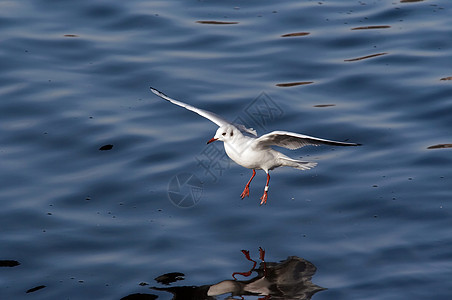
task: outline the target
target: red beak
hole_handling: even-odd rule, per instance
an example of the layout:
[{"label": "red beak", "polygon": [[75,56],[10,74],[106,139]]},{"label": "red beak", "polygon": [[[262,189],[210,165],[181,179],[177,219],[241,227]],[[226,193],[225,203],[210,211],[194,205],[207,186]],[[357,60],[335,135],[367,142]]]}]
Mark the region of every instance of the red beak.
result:
[{"label": "red beak", "polygon": [[209,144],[219,139],[217,138],[213,138],[211,139],[206,143]]}]

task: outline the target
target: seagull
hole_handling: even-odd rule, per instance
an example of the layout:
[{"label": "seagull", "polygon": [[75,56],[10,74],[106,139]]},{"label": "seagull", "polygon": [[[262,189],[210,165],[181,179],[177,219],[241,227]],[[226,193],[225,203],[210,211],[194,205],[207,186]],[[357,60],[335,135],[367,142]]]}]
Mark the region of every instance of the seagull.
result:
[{"label": "seagull", "polygon": [[223,118],[214,113],[201,109],[171,98],[163,93],[151,87],[151,91],[156,95],[174,104],[194,112],[211,121],[219,126],[213,138],[206,142],[209,144],[216,141],[222,141],[227,155],[235,162],[240,165],[253,171],[252,175],[245,187],[241,195],[242,199],[249,196],[249,187],[251,182],[256,174],[256,169],[266,171],[267,179],[260,205],[266,204],[268,197],[269,182],[270,178],[269,171],[282,166],[292,167],[301,170],[307,170],[315,167],[317,163],[304,161],[293,159],[275,150],[270,146],[276,146],[286,148],[291,150],[298,149],[306,145],[355,146],[360,146],[361,144],[334,141],[286,131],[274,131],[258,137],[255,130],[247,128],[243,125],[231,123]]}]

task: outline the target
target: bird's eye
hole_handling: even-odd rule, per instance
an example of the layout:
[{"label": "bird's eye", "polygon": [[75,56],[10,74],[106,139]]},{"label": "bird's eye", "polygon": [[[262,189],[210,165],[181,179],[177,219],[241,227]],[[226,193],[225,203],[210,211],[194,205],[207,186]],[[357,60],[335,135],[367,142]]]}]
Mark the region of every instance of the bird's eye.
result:
[{"label": "bird's eye", "polygon": [[230,136],[232,137],[233,136],[233,132],[231,130]]},{"label": "bird's eye", "polygon": [[222,135],[225,136],[226,134],[226,132],[223,132]]}]

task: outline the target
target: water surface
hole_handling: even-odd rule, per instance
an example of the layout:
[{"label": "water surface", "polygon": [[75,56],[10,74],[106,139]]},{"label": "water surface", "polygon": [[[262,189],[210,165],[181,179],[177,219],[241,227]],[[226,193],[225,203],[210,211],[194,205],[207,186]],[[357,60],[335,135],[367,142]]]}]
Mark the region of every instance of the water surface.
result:
[{"label": "water surface", "polygon": [[[451,148],[436,146],[451,144],[452,77],[452,4],[448,1],[237,1],[233,2],[215,1],[3,1],[0,5],[0,199],[2,206],[0,213],[0,299],[118,299],[135,294],[152,294],[155,300],[189,296],[188,291],[196,291],[194,298],[203,299],[209,289],[222,282],[231,283],[273,282],[272,270],[280,270],[290,278],[301,278],[311,292],[303,294],[306,299],[450,299],[451,290]],[[204,118],[159,99],[148,90],[150,85],[173,97],[254,127],[261,134],[275,130],[287,130],[329,139],[362,143],[361,148],[314,147],[282,152],[320,164],[309,172],[282,168],[272,171],[268,205],[258,206],[266,178],[260,170],[251,184],[250,197],[243,200],[239,197],[252,172],[225,159],[222,144],[204,145],[215,134],[216,126]],[[247,250],[257,269],[247,277],[240,275],[233,281],[233,272],[247,272],[253,265],[240,250]],[[231,290],[225,289],[215,297],[220,300],[231,296]],[[240,289],[233,296],[258,299]],[[308,273],[297,272],[287,266],[305,266]],[[291,287],[303,292],[301,281],[293,280]],[[273,299],[287,299],[289,294],[272,293]],[[265,250],[264,262],[259,257],[259,247]],[[170,273],[169,281],[154,280]],[[98,150],[111,144],[111,150]],[[263,276],[265,261],[268,274]]]}]

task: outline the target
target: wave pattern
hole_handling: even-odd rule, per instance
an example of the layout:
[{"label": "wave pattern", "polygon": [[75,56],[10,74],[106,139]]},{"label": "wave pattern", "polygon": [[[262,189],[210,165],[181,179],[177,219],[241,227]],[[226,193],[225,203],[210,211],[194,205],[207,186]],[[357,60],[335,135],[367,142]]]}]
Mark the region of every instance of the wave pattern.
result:
[{"label": "wave pattern", "polygon": [[[445,299],[450,298],[451,240],[450,236],[451,136],[452,3],[448,1],[317,1],[236,3],[212,1],[190,2],[147,1],[24,1],[0,3],[1,46],[0,51],[0,182],[1,272],[6,274],[0,285],[4,299],[19,299],[28,292],[36,299],[116,299],[136,293],[149,293],[148,285],[159,285],[152,279],[170,272],[185,274],[185,282],[172,285],[201,287],[230,278],[230,273],[245,269],[239,250],[265,248],[269,262],[283,261],[288,257],[305,258],[321,271],[312,278],[313,283],[328,289],[313,296],[331,299],[389,299],[426,298]],[[225,160],[221,143],[208,148],[204,143],[214,135],[215,125],[189,112],[158,99],[148,91],[151,85],[178,99],[215,112],[232,121],[251,123],[260,134],[274,130],[288,130],[330,139],[363,143],[358,149],[310,148],[287,154],[320,163],[311,171],[276,169],[269,192],[269,204],[263,208],[257,205],[265,177],[259,172],[250,187],[251,197],[241,201],[239,195],[251,172]],[[179,196],[191,195],[193,202],[173,202],[168,191]],[[158,289],[151,292],[161,299],[171,299],[171,294]],[[184,184],[182,173],[194,175],[189,183]],[[274,114],[260,112],[265,103]]]}]

